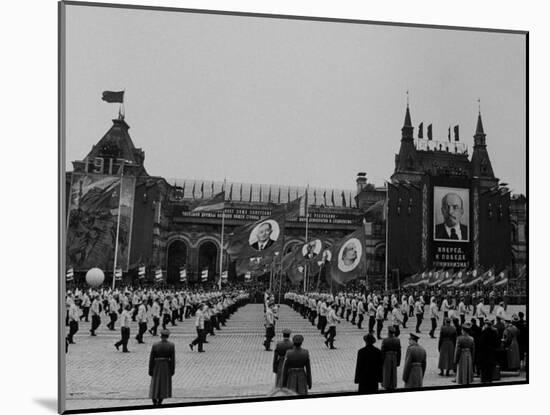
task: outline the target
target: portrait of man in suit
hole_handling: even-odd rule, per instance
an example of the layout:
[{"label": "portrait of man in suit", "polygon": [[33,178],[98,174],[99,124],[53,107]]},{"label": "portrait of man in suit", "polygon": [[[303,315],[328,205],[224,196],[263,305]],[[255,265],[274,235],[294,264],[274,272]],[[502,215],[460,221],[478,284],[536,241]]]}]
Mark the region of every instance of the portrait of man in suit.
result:
[{"label": "portrait of man in suit", "polygon": [[302,251],[302,255],[303,255],[305,259],[312,259],[316,258],[319,253],[320,253],[322,245],[320,239],[316,239],[309,242],[303,246]]},{"label": "portrait of man in suit", "polygon": [[457,192],[451,191],[446,193],[445,193],[441,200],[441,204],[440,209],[443,220],[435,225],[435,239],[439,240],[469,241],[468,228],[466,224],[462,223],[466,208],[463,197]]},{"label": "portrait of man in suit", "polygon": [[258,225],[253,231],[253,235],[251,238],[251,242],[250,247],[257,251],[262,251],[269,248],[274,244],[276,240],[276,236],[274,235],[274,231],[272,223],[269,220]]}]

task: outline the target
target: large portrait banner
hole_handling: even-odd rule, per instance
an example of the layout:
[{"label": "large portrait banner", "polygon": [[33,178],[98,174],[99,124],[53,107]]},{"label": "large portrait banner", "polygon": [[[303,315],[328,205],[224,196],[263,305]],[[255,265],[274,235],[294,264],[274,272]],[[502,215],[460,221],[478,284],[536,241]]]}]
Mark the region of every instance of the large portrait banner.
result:
[{"label": "large portrait banner", "polygon": [[114,263],[114,256],[117,226],[119,220],[117,267],[124,271],[128,271],[135,186],[135,177],[123,177],[121,187],[121,177],[86,173],[73,175],[69,199],[69,208],[67,224],[67,266],[72,266],[76,270],[85,271],[93,267],[98,267],[105,271],[112,271]]},{"label": "large portrait banner", "polygon": [[467,188],[455,187],[433,186],[433,222],[432,267],[455,268],[468,268],[471,264],[470,231],[471,233],[470,218],[470,190]]}]

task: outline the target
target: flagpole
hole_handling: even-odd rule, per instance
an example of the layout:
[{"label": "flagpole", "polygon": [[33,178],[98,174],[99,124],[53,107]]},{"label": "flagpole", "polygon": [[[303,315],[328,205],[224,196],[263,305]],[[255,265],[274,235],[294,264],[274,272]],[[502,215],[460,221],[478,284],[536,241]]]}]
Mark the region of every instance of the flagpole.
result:
[{"label": "flagpole", "polygon": [[[220,270],[219,277],[218,288],[221,292],[222,284],[223,261],[223,253],[224,233],[225,211],[225,193],[224,194],[224,203],[222,209],[222,219],[221,232],[220,253]],[[223,188],[224,192],[225,192],[226,182],[226,178],[224,178],[224,183]]]},{"label": "flagpole", "polygon": [[121,202],[123,179],[123,173],[125,162],[125,160],[122,160],[121,169],[120,181],[119,198],[118,204],[117,223],[116,231],[115,248],[114,259],[113,272],[112,289],[115,290],[116,272],[117,261],[118,251],[118,245],[120,226]]},{"label": "flagpole", "polygon": [[386,182],[386,205],[385,210],[386,216],[385,221],[386,219],[385,234],[385,243],[386,247],[385,252],[385,291],[389,290],[388,289],[388,258],[389,254],[388,235],[389,225],[388,227],[389,219],[389,185],[387,181]]},{"label": "flagpole", "polygon": [[[309,185],[308,183],[306,188],[305,207],[306,222],[305,231],[305,242],[307,245],[308,239],[308,209],[308,197]],[[304,281],[304,293],[307,292],[307,287],[308,269],[307,264],[305,264]]]}]

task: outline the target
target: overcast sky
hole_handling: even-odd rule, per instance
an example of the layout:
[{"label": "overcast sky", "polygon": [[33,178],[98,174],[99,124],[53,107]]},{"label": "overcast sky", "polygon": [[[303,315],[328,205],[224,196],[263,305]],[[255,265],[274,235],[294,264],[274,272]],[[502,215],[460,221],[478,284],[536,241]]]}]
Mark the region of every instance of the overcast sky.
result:
[{"label": "overcast sky", "polygon": [[110,127],[119,105],[101,102],[101,91],[125,89],[126,118],[134,144],[145,151],[145,165],[149,174],[170,178],[216,180],[256,183],[355,189],[356,172],[366,171],[369,181],[380,186],[394,171],[394,156],[399,147],[408,90],[413,125],[434,123],[434,138],[446,140],[448,127],[459,123],[461,140],[472,147],[480,97],[488,149],[495,174],[516,193],[526,192],[525,39],[523,35],[289,20],[73,6],[67,6],[67,170],[72,160],[81,160]]}]

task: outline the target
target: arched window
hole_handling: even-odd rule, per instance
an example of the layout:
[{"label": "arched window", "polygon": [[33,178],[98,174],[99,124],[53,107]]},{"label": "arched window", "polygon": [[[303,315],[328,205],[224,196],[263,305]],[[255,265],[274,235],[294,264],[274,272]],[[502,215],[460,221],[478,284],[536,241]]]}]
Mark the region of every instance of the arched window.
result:
[{"label": "arched window", "polygon": [[170,284],[174,284],[179,282],[180,278],[180,268],[185,266],[187,263],[187,254],[188,250],[185,242],[181,240],[176,240],[169,244],[167,251],[167,282]]}]

